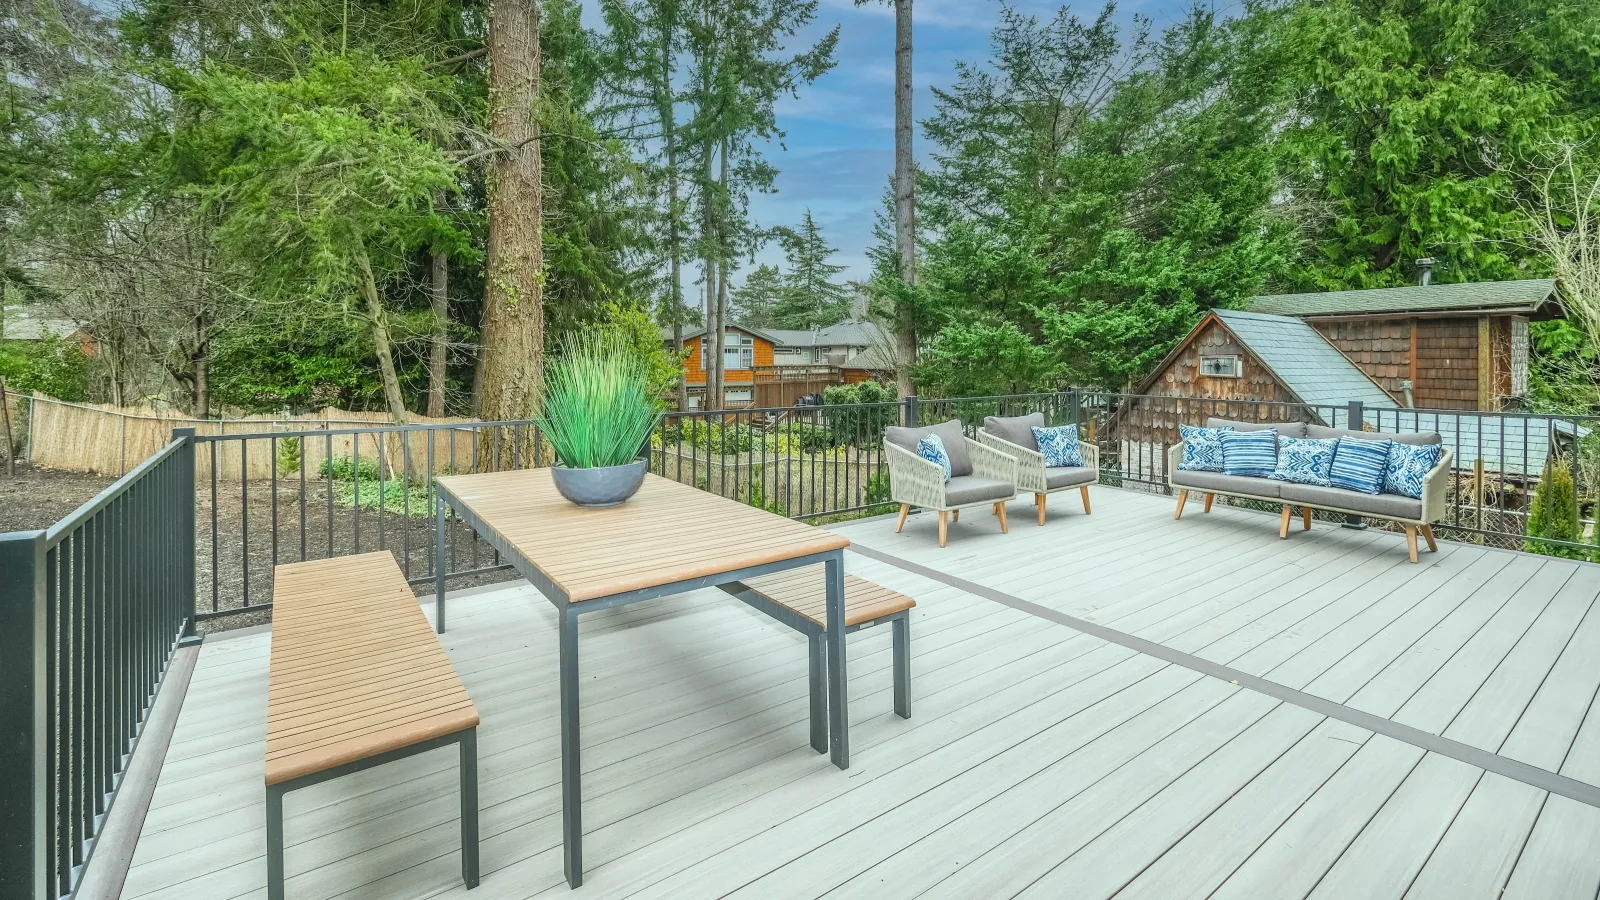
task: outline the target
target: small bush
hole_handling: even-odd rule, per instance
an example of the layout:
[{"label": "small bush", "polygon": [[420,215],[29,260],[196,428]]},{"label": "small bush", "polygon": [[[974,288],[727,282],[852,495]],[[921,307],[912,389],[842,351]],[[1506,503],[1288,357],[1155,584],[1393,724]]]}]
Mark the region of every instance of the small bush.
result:
[{"label": "small bush", "polygon": [[353,457],[340,457],[324,461],[317,469],[317,477],[339,481],[356,481],[359,473],[359,480],[376,482],[379,477],[379,467],[374,459],[362,459],[358,464]]},{"label": "small bush", "polygon": [[[1533,498],[1527,523],[1527,535],[1532,539],[1542,538],[1576,543],[1582,541],[1582,527],[1574,482],[1570,468],[1565,460],[1553,457],[1548,463]],[[1572,559],[1587,559],[1591,553],[1587,551],[1538,540],[1527,540],[1524,548],[1530,552]]]},{"label": "small bush", "polygon": [[829,429],[838,443],[856,446],[872,446],[881,442],[885,428],[899,423],[902,410],[892,389],[871,381],[866,381],[851,385],[836,385],[825,388],[823,413]]},{"label": "small bush", "polygon": [[275,465],[280,476],[285,476],[297,473],[302,461],[302,444],[300,438],[286,438],[278,441]]}]

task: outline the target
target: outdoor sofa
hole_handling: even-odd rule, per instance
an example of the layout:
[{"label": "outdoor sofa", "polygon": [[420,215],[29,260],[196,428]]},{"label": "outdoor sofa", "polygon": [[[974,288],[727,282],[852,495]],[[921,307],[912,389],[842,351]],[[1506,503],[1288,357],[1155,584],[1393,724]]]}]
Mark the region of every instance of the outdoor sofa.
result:
[{"label": "outdoor sofa", "polygon": [[[889,471],[891,500],[900,504],[896,532],[903,528],[911,506],[938,512],[940,547],[946,546],[949,522],[958,520],[962,509],[988,506],[992,508],[1004,533],[1008,532],[1005,504],[1016,497],[1015,460],[1009,455],[966,437],[959,420],[953,419],[936,425],[918,428],[891,426],[885,430],[884,457]],[[946,481],[942,466],[919,456],[916,449],[922,438],[930,433],[938,435],[946,450],[951,466],[951,477]]]},{"label": "outdoor sofa", "polygon": [[[1439,460],[1424,478],[1420,500],[1390,493],[1368,494],[1347,489],[1286,482],[1270,478],[1230,475],[1218,472],[1181,470],[1179,464],[1185,454],[1182,441],[1169,448],[1167,459],[1168,482],[1178,495],[1174,519],[1181,517],[1189,492],[1204,492],[1206,513],[1217,495],[1281,504],[1280,538],[1287,538],[1293,509],[1300,508],[1304,530],[1311,527],[1311,510],[1316,509],[1394,522],[1402,526],[1406,535],[1410,560],[1417,563],[1419,532],[1433,553],[1438,547],[1430,525],[1444,516],[1446,509],[1447,474],[1454,458],[1448,447],[1442,450]],[[1208,428],[1232,427],[1236,431],[1278,430],[1280,437],[1327,439],[1348,436],[1366,439],[1385,439],[1409,445],[1430,445],[1443,443],[1438,433],[1374,433],[1333,428],[1300,422],[1282,423],[1250,423],[1211,418],[1205,423]]]},{"label": "outdoor sofa", "polygon": [[1075,488],[1079,490],[1085,513],[1091,513],[1088,485],[1098,481],[1098,448],[1087,441],[1079,440],[1078,448],[1086,465],[1054,467],[1048,466],[1032,429],[1045,427],[1044,413],[1038,412],[1018,417],[986,417],[983,428],[978,434],[979,441],[1016,459],[1015,480],[1018,491],[1034,493],[1038,525],[1044,525],[1046,517],[1046,498],[1048,494]]}]

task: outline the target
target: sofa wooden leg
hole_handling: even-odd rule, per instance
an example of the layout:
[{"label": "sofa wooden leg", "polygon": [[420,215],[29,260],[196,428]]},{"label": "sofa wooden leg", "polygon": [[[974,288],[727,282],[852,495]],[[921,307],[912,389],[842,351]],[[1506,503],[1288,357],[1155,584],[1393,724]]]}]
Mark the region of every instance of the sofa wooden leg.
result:
[{"label": "sofa wooden leg", "polygon": [[896,533],[901,533],[909,512],[909,504],[901,503],[897,523],[895,529]]},{"label": "sofa wooden leg", "polygon": [[1037,510],[1037,519],[1040,526],[1044,525],[1046,521],[1046,495],[1043,493],[1035,493],[1035,503]]},{"label": "sofa wooden leg", "polygon": [[1092,513],[1089,492],[1087,484],[1080,487],[1080,494],[1086,516]]},{"label": "sofa wooden leg", "polygon": [[1301,507],[1303,526],[1303,530],[1309,531],[1312,526],[1312,508],[1308,506]]},{"label": "sofa wooden leg", "polygon": [[1430,552],[1437,553],[1438,549],[1436,540],[1430,525],[1421,525],[1421,533],[1425,539]]},{"label": "sofa wooden leg", "polygon": [[1280,529],[1280,539],[1287,539],[1289,531],[1290,522],[1293,510],[1291,506],[1287,505],[1283,505],[1281,510]]},{"label": "sofa wooden leg", "polygon": [[941,510],[938,514],[939,522],[939,546],[942,548],[946,546],[947,542],[949,519],[950,519],[949,512]]},{"label": "sofa wooden leg", "polygon": [[1006,503],[1002,501],[994,504],[995,515],[998,517],[1002,531],[1002,533],[1008,533],[1008,527],[1006,507]]},{"label": "sofa wooden leg", "polygon": [[1180,490],[1177,497],[1177,504],[1174,516],[1175,520],[1180,519],[1183,511],[1188,494],[1188,490]]},{"label": "sofa wooden leg", "polygon": [[1208,513],[1211,511],[1215,495],[1214,493],[1205,493],[1203,512]]},{"label": "sofa wooden leg", "polygon": [[1418,532],[1416,526],[1406,525],[1404,529],[1406,536],[1410,561],[1413,563],[1418,563]]}]

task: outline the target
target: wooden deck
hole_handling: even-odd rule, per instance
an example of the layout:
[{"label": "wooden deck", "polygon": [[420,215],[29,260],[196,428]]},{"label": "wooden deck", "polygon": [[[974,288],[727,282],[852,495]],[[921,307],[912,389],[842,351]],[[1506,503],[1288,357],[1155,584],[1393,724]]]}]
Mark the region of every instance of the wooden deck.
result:
[{"label": "wooden deck", "polygon": [[[1590,715],[1600,678],[1600,567],[1450,543],[1411,566],[1401,535],[1321,525],[1280,542],[1275,517],[1223,507],[1171,521],[1171,499],[1095,487],[1093,517],[1063,503],[1040,528],[1019,499],[1011,535],[980,514],[952,526],[948,549],[938,550],[934,516],[916,516],[895,536],[892,518],[838,526],[863,552],[848,554],[849,571],[913,596],[913,719],[892,715],[887,627],[851,638],[852,768],[842,773],[808,747],[805,638],[714,590],[594,614],[583,626],[586,885],[571,893],[561,875],[555,610],[524,585],[452,599],[446,646],[480,711],[483,884],[469,895],[459,882],[454,755],[438,751],[296,793],[288,799],[290,898],[837,897],[1595,898],[1600,886],[1600,711]],[[126,883],[124,898],[265,897],[262,771],[269,637],[257,634],[205,644]],[[869,551],[930,568],[933,578],[862,555]]]}]

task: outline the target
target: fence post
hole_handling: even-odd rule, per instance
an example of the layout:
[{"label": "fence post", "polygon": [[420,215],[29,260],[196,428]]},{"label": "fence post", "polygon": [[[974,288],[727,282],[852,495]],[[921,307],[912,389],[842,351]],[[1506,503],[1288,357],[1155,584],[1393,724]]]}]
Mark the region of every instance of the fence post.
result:
[{"label": "fence post", "polygon": [[178,481],[182,487],[179,497],[175,498],[176,533],[185,545],[178,554],[179,564],[182,568],[178,582],[179,589],[185,593],[188,613],[179,646],[186,646],[200,643],[202,639],[197,630],[198,605],[196,575],[196,500],[199,488],[196,482],[196,430],[193,426],[173,429],[172,440],[184,442],[176,453],[175,462],[178,468]]},{"label": "fence post", "polygon": [[46,658],[45,531],[0,534],[0,685],[0,722],[7,723],[0,736],[0,816],[0,896],[43,900],[53,896],[46,859],[50,838],[46,833],[47,777],[46,739],[48,731],[45,664]]},{"label": "fence post", "polygon": [[16,447],[12,440],[12,428],[9,409],[8,393],[5,378],[0,375],[0,433],[3,437],[5,447],[8,476],[15,477],[15,465]]},{"label": "fence post", "polygon": [[[1353,400],[1347,403],[1347,429],[1355,431],[1364,431],[1364,412],[1363,401]],[[1366,526],[1362,517],[1354,514],[1348,514],[1343,527],[1354,529],[1364,529]]]},{"label": "fence post", "polygon": [[918,427],[919,422],[918,401],[918,397],[915,393],[905,396],[904,403],[904,426],[910,428]]}]

